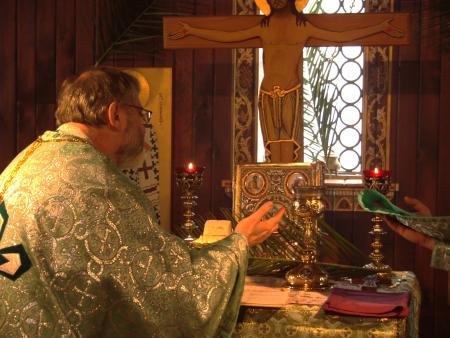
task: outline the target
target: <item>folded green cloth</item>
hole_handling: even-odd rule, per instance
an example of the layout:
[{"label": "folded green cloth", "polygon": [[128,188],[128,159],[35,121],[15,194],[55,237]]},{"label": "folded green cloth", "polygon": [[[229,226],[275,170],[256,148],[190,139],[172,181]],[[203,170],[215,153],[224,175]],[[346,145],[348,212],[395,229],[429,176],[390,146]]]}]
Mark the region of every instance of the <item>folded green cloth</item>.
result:
[{"label": "folded green cloth", "polygon": [[441,241],[450,242],[450,217],[441,217],[421,216],[404,210],[391,203],[384,195],[374,190],[364,189],[358,196],[358,202],[363,209],[370,212],[384,214],[394,217],[400,223],[422,233]]}]

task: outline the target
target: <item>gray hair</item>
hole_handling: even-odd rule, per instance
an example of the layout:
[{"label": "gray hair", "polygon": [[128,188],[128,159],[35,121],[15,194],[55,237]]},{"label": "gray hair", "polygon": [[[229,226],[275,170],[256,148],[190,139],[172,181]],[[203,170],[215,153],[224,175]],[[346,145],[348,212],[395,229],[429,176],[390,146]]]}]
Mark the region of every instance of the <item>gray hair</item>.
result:
[{"label": "gray hair", "polygon": [[115,68],[107,67],[100,67],[88,70],[76,76],[66,79],[63,83],[59,92],[57,108],[55,114],[57,125],[69,122],[77,122],[92,126],[99,126],[106,125],[105,114],[110,104],[115,101],[120,102],[129,98],[134,93],[139,94],[139,83],[135,78],[128,74]]}]

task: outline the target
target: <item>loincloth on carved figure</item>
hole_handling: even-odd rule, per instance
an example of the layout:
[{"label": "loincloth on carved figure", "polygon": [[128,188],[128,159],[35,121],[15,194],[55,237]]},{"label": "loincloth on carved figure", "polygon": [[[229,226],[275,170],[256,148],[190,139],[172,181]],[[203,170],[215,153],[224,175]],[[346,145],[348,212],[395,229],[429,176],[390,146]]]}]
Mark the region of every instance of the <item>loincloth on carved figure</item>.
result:
[{"label": "loincloth on carved figure", "polygon": [[265,149],[266,151],[266,156],[270,161],[270,145],[275,143],[286,142],[291,142],[294,146],[294,161],[300,160],[299,159],[303,143],[303,132],[302,134],[303,125],[301,115],[301,105],[302,101],[301,92],[301,84],[286,90],[280,88],[280,86],[274,86],[272,91],[267,91],[260,88],[259,99],[259,106],[261,125]]}]

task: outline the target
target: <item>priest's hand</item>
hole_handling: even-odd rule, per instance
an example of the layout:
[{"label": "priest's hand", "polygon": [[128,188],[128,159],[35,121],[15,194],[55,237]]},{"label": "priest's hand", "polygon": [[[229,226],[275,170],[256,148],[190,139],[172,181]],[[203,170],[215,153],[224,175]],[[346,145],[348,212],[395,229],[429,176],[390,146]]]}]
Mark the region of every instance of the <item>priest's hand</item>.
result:
[{"label": "priest's hand", "polygon": [[278,223],[281,219],[285,211],[284,207],[280,209],[275,216],[263,221],[262,218],[271,210],[273,206],[273,202],[265,202],[259,209],[249,216],[241,220],[236,226],[235,231],[244,234],[247,238],[249,245],[253,246],[262,242],[269,237],[272,233],[278,229]]},{"label": "priest's hand", "polygon": [[[409,241],[431,250],[434,248],[435,242],[433,238],[416,231],[407,227],[403,225],[398,222],[393,218],[382,215],[382,217],[388,226],[395,232]],[[405,196],[404,201],[409,205],[415,209],[417,215],[426,216],[431,216],[430,210],[427,206],[417,199]]]}]

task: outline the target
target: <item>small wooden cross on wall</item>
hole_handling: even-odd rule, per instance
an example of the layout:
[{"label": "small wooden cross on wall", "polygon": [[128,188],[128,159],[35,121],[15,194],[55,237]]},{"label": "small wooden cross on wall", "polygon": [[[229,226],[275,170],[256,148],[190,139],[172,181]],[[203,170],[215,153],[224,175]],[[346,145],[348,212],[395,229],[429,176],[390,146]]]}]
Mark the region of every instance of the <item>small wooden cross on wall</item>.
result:
[{"label": "small wooden cross on wall", "polygon": [[410,15],[406,13],[327,14],[313,15],[304,15],[300,12],[295,13],[295,7],[289,5],[289,0],[268,1],[271,7],[271,16],[265,17],[260,15],[207,17],[164,17],[164,47],[169,49],[192,48],[263,48],[264,77],[259,93],[259,112],[266,154],[271,162],[303,162],[303,114],[302,110],[303,86],[303,47],[336,46],[358,45],[363,46],[401,45],[410,43]]}]

